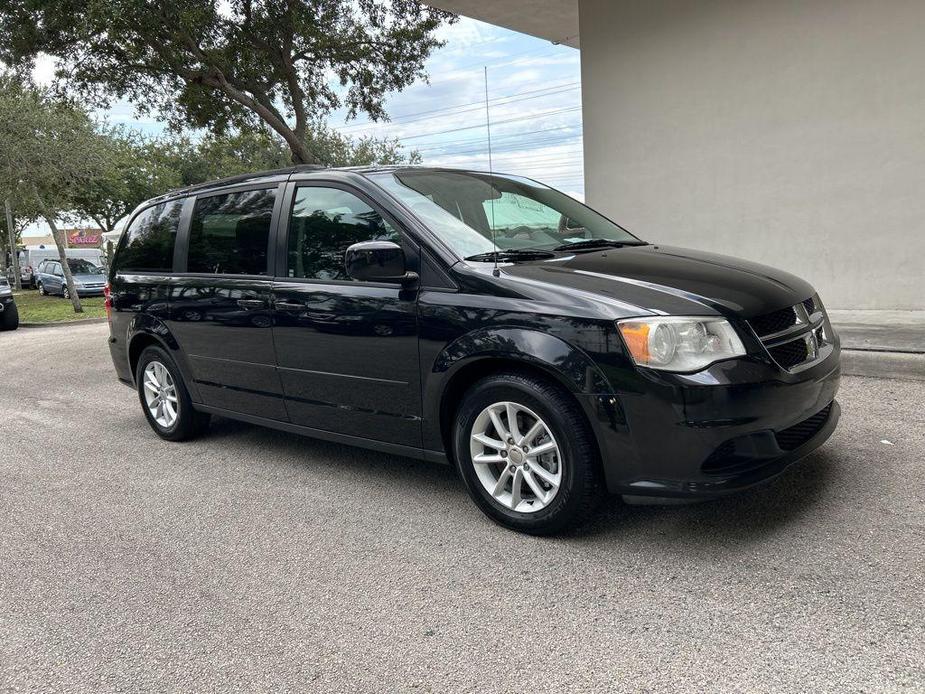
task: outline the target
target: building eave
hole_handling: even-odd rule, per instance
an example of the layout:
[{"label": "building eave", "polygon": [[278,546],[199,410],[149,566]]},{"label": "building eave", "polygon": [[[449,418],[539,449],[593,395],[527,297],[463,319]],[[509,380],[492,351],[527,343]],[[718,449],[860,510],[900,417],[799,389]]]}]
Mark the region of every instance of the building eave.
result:
[{"label": "building eave", "polygon": [[579,23],[578,0],[432,0],[427,4],[478,20],[548,40],[554,43],[579,48]]}]

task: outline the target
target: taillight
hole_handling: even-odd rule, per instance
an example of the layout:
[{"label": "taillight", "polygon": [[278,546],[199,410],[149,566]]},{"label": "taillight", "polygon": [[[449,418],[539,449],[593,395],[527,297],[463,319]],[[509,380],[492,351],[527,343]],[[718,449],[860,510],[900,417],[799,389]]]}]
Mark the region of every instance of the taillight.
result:
[{"label": "taillight", "polygon": [[104,286],[104,304],[108,321],[111,322],[112,302],[111,289],[110,284],[108,280]]}]

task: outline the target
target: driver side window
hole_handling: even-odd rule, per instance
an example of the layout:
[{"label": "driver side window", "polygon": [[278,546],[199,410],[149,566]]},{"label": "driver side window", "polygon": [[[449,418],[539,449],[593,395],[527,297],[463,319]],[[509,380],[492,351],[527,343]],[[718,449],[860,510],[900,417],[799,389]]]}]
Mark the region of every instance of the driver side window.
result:
[{"label": "driver side window", "polygon": [[287,276],[291,278],[303,278],[325,280],[350,280],[345,268],[344,257],[347,248],[354,243],[375,240],[385,240],[400,243],[400,234],[379,213],[354,194],[340,189],[312,186],[297,188],[291,216],[288,237],[288,249]]}]

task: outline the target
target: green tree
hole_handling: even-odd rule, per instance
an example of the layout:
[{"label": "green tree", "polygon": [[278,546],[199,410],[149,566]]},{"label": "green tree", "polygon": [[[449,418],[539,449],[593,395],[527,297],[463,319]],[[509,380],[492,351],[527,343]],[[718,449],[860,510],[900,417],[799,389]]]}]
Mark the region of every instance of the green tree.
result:
[{"label": "green tree", "polygon": [[207,128],[219,134],[233,128],[243,132],[260,124],[270,128],[286,141],[293,163],[333,163],[325,160],[318,124],[335,109],[345,107],[351,118],[362,112],[374,120],[386,117],[382,104],[385,95],[424,77],[423,63],[440,44],[434,32],[444,22],[456,19],[452,14],[409,0],[162,0],[98,0],[88,3],[71,0],[0,0],[0,59],[26,73],[42,52],[57,57],[57,87],[84,103],[102,103],[113,97],[130,99],[141,113],[156,112],[178,128]]},{"label": "green tree", "polygon": [[48,97],[39,91],[4,77],[0,82],[0,199],[10,199],[15,209],[34,209],[48,223],[53,235],[64,272],[68,290],[75,312],[83,312],[65,255],[64,241],[55,221],[75,208],[75,196],[105,171],[105,153],[100,151],[100,140],[93,123],[85,113]]},{"label": "green tree", "polygon": [[111,231],[117,222],[145,200],[163,193],[182,184],[180,173],[157,152],[157,143],[147,140],[135,131],[116,127],[103,126],[96,129],[97,145],[96,150],[100,157],[101,166],[98,175],[86,180],[71,196],[73,207],[69,217],[79,219],[91,219],[104,231]]},{"label": "green tree", "polygon": [[[244,173],[282,168],[291,165],[291,155],[287,144],[281,137],[266,129],[252,128],[242,131],[235,131],[218,134],[208,133],[195,142],[189,135],[169,136],[150,143],[146,152],[155,166],[171,169],[185,186]],[[369,138],[350,138],[324,126],[313,128],[313,146],[330,166],[358,166],[374,164],[418,164],[421,159],[417,151],[405,152],[397,140]]]}]

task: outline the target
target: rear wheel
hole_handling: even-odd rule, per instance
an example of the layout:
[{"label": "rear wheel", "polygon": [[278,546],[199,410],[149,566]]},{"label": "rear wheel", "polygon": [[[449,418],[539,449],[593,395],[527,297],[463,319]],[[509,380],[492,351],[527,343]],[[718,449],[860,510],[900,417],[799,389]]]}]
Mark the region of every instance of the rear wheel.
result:
[{"label": "rear wheel", "polygon": [[553,534],[581,524],[593,513],[602,495],[599,455],[584,414],[570,396],[556,384],[529,374],[501,373],[480,380],[466,393],[456,418],[454,434],[454,458],[471,498],[490,518],[511,529],[533,534]]},{"label": "rear wheel", "polygon": [[136,370],[136,381],[139,398],[145,416],[153,430],[162,438],[173,441],[187,440],[195,437],[207,428],[211,416],[194,409],[189,395],[176,364],[166,351],[156,346],[149,346],[141,353]]},{"label": "rear wheel", "polygon": [[19,326],[19,318],[18,309],[15,303],[6,304],[6,307],[2,314],[0,314],[0,329],[5,330],[16,330]]}]

